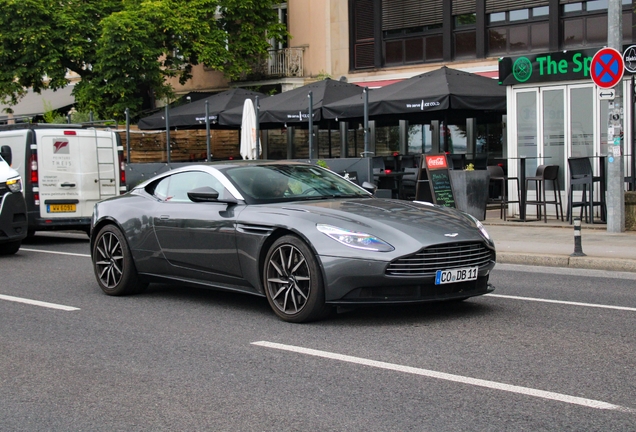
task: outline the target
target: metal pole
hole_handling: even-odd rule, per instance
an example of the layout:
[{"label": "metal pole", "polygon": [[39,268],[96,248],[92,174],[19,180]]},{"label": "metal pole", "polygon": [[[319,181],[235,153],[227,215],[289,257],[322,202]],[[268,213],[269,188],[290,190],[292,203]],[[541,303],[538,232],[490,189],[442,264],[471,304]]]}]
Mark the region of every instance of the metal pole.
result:
[{"label": "metal pole", "polygon": [[[127,160],[126,158],[127,163],[130,163],[131,152],[130,133],[130,121],[129,108],[125,108],[126,124],[126,138],[127,156]],[[92,111],[91,113],[91,118],[92,116]]]},{"label": "metal pole", "polygon": [[[615,100],[611,102],[608,110],[609,114],[608,125],[608,150],[607,209],[607,231],[616,233],[625,231],[624,181],[624,169],[622,147],[623,97],[622,81],[615,86]],[[622,0],[608,0],[608,46],[622,52]]]},{"label": "metal pole", "polygon": [[254,104],[255,106],[255,116],[256,120],[255,124],[256,146],[256,152],[255,159],[260,159],[261,151],[260,142],[260,138],[259,115],[259,108],[260,110],[259,101],[259,97],[255,96]]},{"label": "metal pole", "polygon": [[630,191],[636,191],[636,112],[634,109],[636,106],[636,92],[635,79],[633,74],[631,77],[631,87],[632,91],[631,108],[631,142],[630,151],[631,155],[630,160],[630,169],[631,173],[630,180]]},{"label": "metal pole", "polygon": [[369,150],[369,125],[368,102],[368,87],[363,88],[364,107],[363,114],[364,142],[364,157],[370,157]]},{"label": "metal pole", "polygon": [[309,133],[309,157],[310,159],[314,158],[314,151],[313,146],[314,148],[313,135],[313,92],[309,90],[308,97],[309,101],[308,110],[308,119],[309,125],[308,123]]},{"label": "metal pole", "polygon": [[207,99],[205,102],[205,108],[206,130],[206,161],[209,162],[210,160],[211,151],[210,132],[209,106],[209,102]]},{"label": "metal pole", "polygon": [[169,113],[169,106],[170,105],[166,104],[165,109],[165,113],[166,135],[166,143],[167,157],[167,161],[168,165],[171,161],[170,148],[170,134]]}]

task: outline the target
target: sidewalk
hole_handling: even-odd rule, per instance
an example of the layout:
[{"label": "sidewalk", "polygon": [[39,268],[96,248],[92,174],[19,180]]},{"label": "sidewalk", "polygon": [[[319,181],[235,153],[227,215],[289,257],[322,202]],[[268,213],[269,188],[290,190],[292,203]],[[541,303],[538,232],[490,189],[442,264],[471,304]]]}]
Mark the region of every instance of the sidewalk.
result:
[{"label": "sidewalk", "polygon": [[500,219],[498,210],[488,210],[486,221],[482,221],[496,245],[498,263],[593,269],[619,271],[636,272],[636,231],[628,231],[621,233],[608,233],[605,224],[581,224],[581,247],[585,257],[570,257],[574,250],[574,227],[567,222],[562,222],[553,216],[545,223],[541,221],[522,222],[513,220],[504,221]]}]

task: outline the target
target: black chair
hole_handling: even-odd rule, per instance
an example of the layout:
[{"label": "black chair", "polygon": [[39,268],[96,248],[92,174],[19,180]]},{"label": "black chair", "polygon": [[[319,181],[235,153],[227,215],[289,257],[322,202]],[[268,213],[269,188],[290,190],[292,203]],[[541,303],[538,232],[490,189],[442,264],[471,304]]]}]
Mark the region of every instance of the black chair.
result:
[{"label": "black chair", "polygon": [[466,166],[466,155],[464,154],[452,154],[450,155],[451,163],[452,163],[451,168],[455,170],[464,170]]},{"label": "black chair", "polygon": [[414,200],[416,196],[416,192],[418,176],[418,168],[405,167],[404,170],[405,173],[402,179],[402,198],[408,200]]},{"label": "black chair", "polygon": [[[601,207],[601,219],[605,221],[606,215],[606,205],[604,197],[605,191],[601,189],[601,199],[598,201],[594,201],[594,183],[602,184],[602,180],[600,176],[594,176],[590,159],[586,157],[572,157],[567,159],[570,173],[570,183],[568,195],[569,200],[568,203],[567,218],[572,224],[573,216],[573,207],[581,207],[580,217],[582,218],[585,212],[585,223],[593,223],[593,209],[596,205]],[[582,193],[580,201],[574,201],[574,186],[582,186]],[[588,197],[588,189],[589,191],[589,200]]]},{"label": "black chair", "polygon": [[488,204],[498,204],[500,208],[500,216],[505,222],[507,213],[508,203],[519,203],[519,200],[510,200],[508,194],[508,185],[509,181],[515,181],[518,195],[519,197],[519,179],[516,177],[510,177],[506,176],[502,167],[497,165],[492,166],[487,166],[490,178],[489,197]]},{"label": "black chair", "polygon": [[477,153],[473,161],[474,169],[477,170],[486,170],[488,166],[488,154],[486,153]]},{"label": "black chair", "polygon": [[[547,224],[547,204],[555,204],[556,218],[559,219],[559,208],[560,210],[560,217],[563,222],[563,208],[558,177],[559,165],[541,165],[537,167],[536,176],[527,177],[525,186],[526,190],[526,205],[536,205],[537,211],[537,219],[541,220],[541,215]],[[527,200],[528,186],[528,182],[535,182],[536,188],[536,200]],[[546,197],[547,182],[551,181],[555,199],[548,201]],[[543,206],[543,211],[540,210]]]}]

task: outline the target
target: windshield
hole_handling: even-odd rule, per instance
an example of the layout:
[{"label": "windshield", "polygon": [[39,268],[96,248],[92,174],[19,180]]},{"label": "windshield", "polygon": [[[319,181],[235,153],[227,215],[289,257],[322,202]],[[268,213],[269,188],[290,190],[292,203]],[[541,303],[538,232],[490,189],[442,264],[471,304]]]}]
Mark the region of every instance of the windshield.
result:
[{"label": "windshield", "polygon": [[266,202],[300,200],[311,200],[344,197],[361,197],[368,198],[370,194],[360,187],[336,174],[322,168],[310,165],[264,165],[262,166],[247,166],[231,168],[226,171],[227,176],[233,181],[243,194],[259,202]]}]

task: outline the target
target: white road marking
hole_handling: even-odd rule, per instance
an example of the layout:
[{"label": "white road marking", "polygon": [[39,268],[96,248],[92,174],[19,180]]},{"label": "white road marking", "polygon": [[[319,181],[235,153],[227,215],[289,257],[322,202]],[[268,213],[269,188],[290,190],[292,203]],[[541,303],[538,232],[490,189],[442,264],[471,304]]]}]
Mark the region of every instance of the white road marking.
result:
[{"label": "white road marking", "polygon": [[620,411],[630,413],[636,413],[636,409],[621,406],[605,402],[541,390],[474,378],[406,366],[367,359],[318,350],[264,341],[252,342],[254,345],[297,353],[334,360],[374,367],[389,370],[417,375],[498,390],[583,406],[596,409]]},{"label": "white road marking", "polygon": [[617,310],[632,311],[636,312],[636,308],[632,307],[625,307],[608,305],[585,303],[579,302],[565,301],[533,298],[527,297],[505,295],[495,294],[486,294],[486,296],[519,300],[540,302],[560,304],[578,306],[611,309]]},{"label": "white road marking", "polygon": [[51,251],[34,249],[30,249],[21,247],[20,250],[22,251],[35,252],[48,253],[53,254],[68,255],[72,256],[89,257],[90,259],[90,254],[69,253],[67,252]]},{"label": "white road marking", "polygon": [[51,303],[34,300],[17,297],[10,296],[6,295],[0,295],[0,300],[4,300],[32,305],[54,309],[57,309],[67,311],[71,311],[80,310],[79,308]]}]

